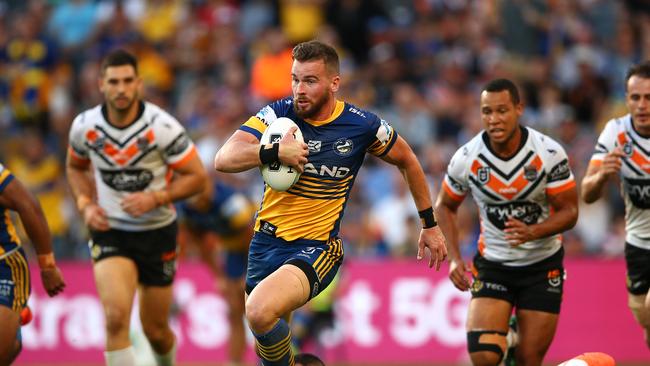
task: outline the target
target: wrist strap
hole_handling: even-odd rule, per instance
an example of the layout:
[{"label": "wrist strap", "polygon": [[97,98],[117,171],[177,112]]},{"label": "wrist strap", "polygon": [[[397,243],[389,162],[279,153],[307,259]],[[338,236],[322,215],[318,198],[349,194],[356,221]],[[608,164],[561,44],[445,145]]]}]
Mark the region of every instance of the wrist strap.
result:
[{"label": "wrist strap", "polygon": [[264,165],[279,162],[279,143],[275,142],[277,143],[273,143],[271,148],[264,148],[267,146],[263,144],[260,148],[259,154],[260,160],[263,166]]},{"label": "wrist strap", "polygon": [[51,251],[50,253],[44,254],[40,254],[36,257],[38,257],[38,263],[40,268],[43,269],[53,268],[56,266],[55,262],[54,255]]},{"label": "wrist strap", "polygon": [[436,226],[437,226],[437,222],[435,219],[433,212],[433,207],[428,208],[418,212],[419,216],[421,219],[423,226],[424,229],[432,228]]}]

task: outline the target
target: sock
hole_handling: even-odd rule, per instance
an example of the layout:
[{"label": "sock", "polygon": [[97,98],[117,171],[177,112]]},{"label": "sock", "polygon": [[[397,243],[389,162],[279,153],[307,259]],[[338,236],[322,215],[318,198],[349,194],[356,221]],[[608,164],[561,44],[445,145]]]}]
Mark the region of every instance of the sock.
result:
[{"label": "sock", "polygon": [[160,355],[153,351],[155,361],[158,366],[173,366],[175,363],[176,354],[177,348],[177,344],[175,340],[174,343],[171,349],[164,355]]},{"label": "sock", "polygon": [[261,335],[255,335],[258,354],[262,360],[262,364],[265,366],[294,366],[293,353],[291,349],[291,334],[289,326],[285,320],[280,319],[272,329],[268,333]]},{"label": "sock", "polygon": [[107,366],[135,366],[135,352],[133,346],[128,347],[120,350],[108,351],[104,352],[106,363]]},{"label": "sock", "polygon": [[517,332],[510,328],[506,336],[507,346],[508,348],[515,347],[518,345],[518,336]]}]

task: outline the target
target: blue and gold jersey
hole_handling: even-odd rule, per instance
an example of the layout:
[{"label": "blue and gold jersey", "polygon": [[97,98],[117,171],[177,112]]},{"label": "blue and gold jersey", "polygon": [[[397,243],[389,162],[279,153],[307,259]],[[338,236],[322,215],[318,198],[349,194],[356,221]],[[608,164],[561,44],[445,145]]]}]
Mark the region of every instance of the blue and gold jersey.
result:
[{"label": "blue and gold jersey", "polygon": [[[13,224],[11,220],[9,209],[8,209],[0,205],[0,213],[2,217],[0,219],[0,256],[15,249],[16,247],[20,246],[20,242]],[[7,169],[0,163],[0,195],[7,186],[14,178],[10,171]]]},{"label": "blue and gold jersey", "polygon": [[257,215],[255,230],[289,241],[299,240],[318,241],[325,241],[337,235],[345,206],[359,169],[367,152],[380,157],[387,154],[397,139],[397,135],[389,124],[374,114],[338,100],[332,116],[324,121],[303,120],[294,113],[292,98],[286,98],[267,105],[242,125],[240,129],[255,135],[259,140],[267,127],[276,119],[282,117],[290,118],[298,125],[309,148],[308,162],[299,180],[287,192],[279,192],[266,187],[262,203]]}]

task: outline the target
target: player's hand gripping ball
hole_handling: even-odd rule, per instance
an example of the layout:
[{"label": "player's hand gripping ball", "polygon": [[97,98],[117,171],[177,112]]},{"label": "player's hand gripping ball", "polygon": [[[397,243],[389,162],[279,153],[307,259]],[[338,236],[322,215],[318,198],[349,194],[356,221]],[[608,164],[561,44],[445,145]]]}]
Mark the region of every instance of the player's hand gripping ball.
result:
[{"label": "player's hand gripping ball", "polygon": [[[277,162],[276,163],[266,164],[260,168],[264,181],[273,189],[277,191],[285,191],[291,187],[300,177],[300,173],[293,168]],[[290,119],[285,117],[281,117],[272,122],[265,131],[260,140],[261,145],[271,144],[280,141],[289,130],[293,127],[298,127],[296,123]],[[294,138],[299,141],[304,142],[303,136],[299,128],[294,132]]]}]

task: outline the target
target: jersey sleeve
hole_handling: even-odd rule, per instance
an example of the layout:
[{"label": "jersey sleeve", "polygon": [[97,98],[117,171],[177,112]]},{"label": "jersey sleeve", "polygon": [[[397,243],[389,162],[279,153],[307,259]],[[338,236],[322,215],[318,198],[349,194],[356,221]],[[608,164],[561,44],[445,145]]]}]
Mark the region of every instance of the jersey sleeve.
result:
[{"label": "jersey sleeve", "polygon": [[289,98],[285,98],[274,102],[260,109],[260,110],[256,115],[251,117],[240,126],[239,130],[253,134],[259,141],[267,127],[274,121],[280,117],[286,116],[288,107],[289,109],[292,105],[292,100]]},{"label": "jersey sleeve", "polygon": [[185,164],[195,155],[197,155],[197,151],[194,144],[181,124],[174,118],[166,113],[164,118],[157,119],[154,128],[156,142],[161,150],[161,154],[166,164],[173,169],[182,167]]},{"label": "jersey sleeve", "polygon": [[467,167],[467,163],[469,162],[469,154],[467,146],[464,146],[456,152],[449,163],[446,174],[443,180],[442,187],[451,198],[458,201],[462,201],[469,191]]},{"label": "jersey sleeve", "polygon": [[563,192],[576,186],[575,179],[570,167],[568,157],[563,147],[558,143],[551,140],[546,150],[545,154],[548,161],[548,167],[546,182],[546,191],[547,195],[554,195]]},{"label": "jersey sleeve", "polygon": [[82,114],[75,118],[71,126],[69,134],[69,142],[68,153],[70,158],[80,165],[90,165],[89,148],[86,142],[87,138],[86,134],[92,134],[92,131],[87,132],[84,123],[84,115]]},{"label": "jersey sleeve", "polygon": [[390,150],[396,141],[398,136],[398,135],[392,126],[386,121],[375,116],[375,120],[371,125],[371,129],[374,133],[374,137],[367,151],[372,154],[379,157],[386,155]]},{"label": "jersey sleeve", "polygon": [[14,178],[13,174],[0,163],[0,194],[3,194],[2,193],[6,187]]},{"label": "jersey sleeve", "polygon": [[614,120],[607,123],[605,127],[601,133],[599,137],[595,147],[594,152],[591,158],[590,164],[600,164],[608,153],[612,151],[616,146],[616,121]]}]

